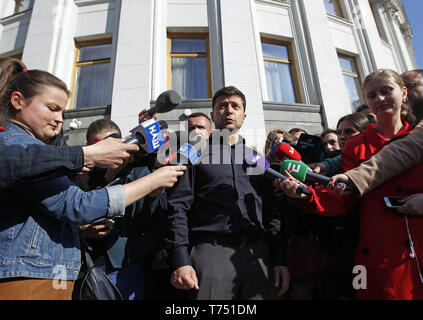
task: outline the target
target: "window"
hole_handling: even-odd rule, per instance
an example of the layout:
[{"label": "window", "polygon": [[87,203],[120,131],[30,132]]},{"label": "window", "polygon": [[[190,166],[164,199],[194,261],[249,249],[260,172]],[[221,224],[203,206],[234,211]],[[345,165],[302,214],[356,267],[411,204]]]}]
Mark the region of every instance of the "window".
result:
[{"label": "window", "polygon": [[107,106],[109,97],[110,67],[112,48],[111,40],[94,41],[76,44],[76,59],[72,92],[74,92],[69,105],[75,108],[82,108],[98,106]]},{"label": "window", "polygon": [[34,4],[34,0],[15,0],[15,7],[14,14],[15,14],[29,10],[31,10],[32,9]]},{"label": "window", "polygon": [[338,57],[344,80],[348,93],[351,106],[354,112],[358,106],[362,103],[362,97],[360,83],[361,83],[354,58],[342,55],[338,55]]},{"label": "window", "polygon": [[379,35],[381,39],[387,42],[388,42],[388,38],[382,21],[382,17],[378,9],[379,3],[375,2],[372,2],[370,3],[372,14],[374,18]]},{"label": "window", "polygon": [[211,97],[209,52],[208,45],[208,35],[203,35],[194,34],[192,35],[169,35],[168,40],[168,87],[178,92],[183,99],[199,99]]},{"label": "window", "polygon": [[343,17],[343,16],[339,0],[324,0],[324,2],[327,13],[334,16]]},{"label": "window", "polygon": [[295,87],[296,82],[294,78],[295,74],[293,64],[290,58],[291,54],[289,45],[274,41],[262,39],[262,48],[266,78],[267,87],[269,100],[274,102],[293,103],[298,102],[297,91]]}]

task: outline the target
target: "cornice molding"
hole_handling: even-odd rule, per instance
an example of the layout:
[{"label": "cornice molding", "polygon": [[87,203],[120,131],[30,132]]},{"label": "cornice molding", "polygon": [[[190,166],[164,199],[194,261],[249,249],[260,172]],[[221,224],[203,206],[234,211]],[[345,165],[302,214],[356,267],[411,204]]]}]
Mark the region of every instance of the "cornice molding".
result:
[{"label": "cornice molding", "polygon": [[370,4],[381,4],[385,10],[390,16],[398,25],[403,36],[407,41],[411,42],[413,35],[412,30],[409,23],[401,1],[399,0],[370,0]]}]

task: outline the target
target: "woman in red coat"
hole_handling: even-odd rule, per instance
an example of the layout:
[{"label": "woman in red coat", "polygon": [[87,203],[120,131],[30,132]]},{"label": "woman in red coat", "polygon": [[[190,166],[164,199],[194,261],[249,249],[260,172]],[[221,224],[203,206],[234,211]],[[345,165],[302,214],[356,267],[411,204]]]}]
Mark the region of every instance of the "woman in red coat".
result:
[{"label": "woman in red coat", "polygon": [[[388,196],[407,196],[423,192],[423,185],[420,180],[423,176],[423,163],[392,179],[363,197],[359,207],[360,227],[359,242],[355,257],[355,265],[365,266],[365,273],[358,274],[361,278],[361,289],[357,290],[357,299],[423,299],[423,279],[420,270],[423,265],[423,233],[418,231],[423,230],[423,217],[401,215],[396,209],[386,208],[383,197]],[[365,132],[348,140],[342,155],[342,163],[344,171],[355,167],[379,151],[388,143],[394,139],[399,139],[407,134],[412,129],[408,123],[401,121],[401,107],[407,96],[407,90],[401,77],[395,72],[391,70],[379,70],[367,76],[363,83],[363,91],[368,105],[377,118],[376,123],[368,126]],[[357,202],[357,198],[352,195],[343,195],[321,188],[312,189],[313,195],[303,205],[304,211],[330,216],[346,214]],[[306,196],[296,196],[298,182],[291,179],[280,183],[280,187],[288,196],[306,198]]]}]

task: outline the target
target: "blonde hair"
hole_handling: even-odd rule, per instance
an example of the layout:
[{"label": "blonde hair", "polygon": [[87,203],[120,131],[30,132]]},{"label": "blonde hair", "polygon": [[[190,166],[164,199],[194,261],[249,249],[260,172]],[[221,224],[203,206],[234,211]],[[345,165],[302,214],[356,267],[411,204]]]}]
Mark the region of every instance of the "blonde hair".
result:
[{"label": "blonde hair", "polygon": [[[406,87],[405,83],[401,75],[393,70],[389,69],[379,69],[374,72],[368,75],[364,80],[362,84],[362,89],[363,91],[368,82],[376,78],[380,77],[386,79],[391,78],[402,88]],[[406,121],[412,125],[416,120],[416,119],[412,111],[412,108],[403,102],[401,108],[401,120]]]},{"label": "blonde hair", "polygon": [[385,79],[390,78],[394,79],[395,82],[402,88],[406,87],[403,78],[398,73],[393,70],[389,69],[379,69],[375,71],[366,76],[362,84],[362,89],[364,92],[364,89],[368,82],[379,77],[381,77]]}]

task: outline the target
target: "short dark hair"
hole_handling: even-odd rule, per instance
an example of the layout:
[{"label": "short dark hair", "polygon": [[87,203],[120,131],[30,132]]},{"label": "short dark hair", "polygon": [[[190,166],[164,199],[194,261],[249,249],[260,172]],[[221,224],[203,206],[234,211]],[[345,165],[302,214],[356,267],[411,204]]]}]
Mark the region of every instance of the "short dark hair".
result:
[{"label": "short dark hair", "polygon": [[244,108],[244,113],[246,109],[246,100],[245,96],[240,90],[233,86],[227,86],[220,89],[213,95],[212,102],[212,110],[214,110],[215,102],[216,104],[216,99],[221,96],[231,96],[235,95],[239,96],[242,100]]},{"label": "short dark hair", "polygon": [[402,75],[408,72],[415,72],[422,76],[423,76],[423,69],[415,69],[413,70],[408,70],[402,73]]},{"label": "short dark hair", "polygon": [[87,141],[88,142],[90,138],[96,134],[107,131],[114,131],[118,133],[120,137],[121,135],[121,131],[119,127],[116,123],[111,120],[107,119],[98,119],[91,123],[88,128],[86,133],[86,137]]},{"label": "short dark hair", "polygon": [[333,133],[337,135],[338,135],[338,131],[330,128],[328,128],[324,130],[320,135],[320,136],[322,139],[328,134]]},{"label": "short dark hair", "polygon": [[369,123],[370,123],[368,117],[362,113],[358,113],[356,112],[354,113],[348,114],[344,116],[339,119],[336,127],[338,128],[341,122],[345,121],[347,120],[352,122],[356,128],[360,133],[364,132]]},{"label": "short dark hair", "polygon": [[362,112],[368,110],[370,110],[369,106],[366,104],[361,104],[360,107],[359,105],[355,111],[356,112]]},{"label": "short dark hair", "polygon": [[187,120],[191,118],[202,117],[208,118],[207,119],[210,123],[211,125],[211,119],[205,114],[201,112],[197,112],[193,113],[187,117]]}]

